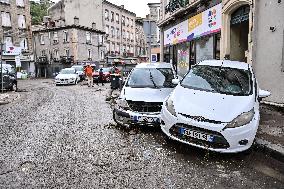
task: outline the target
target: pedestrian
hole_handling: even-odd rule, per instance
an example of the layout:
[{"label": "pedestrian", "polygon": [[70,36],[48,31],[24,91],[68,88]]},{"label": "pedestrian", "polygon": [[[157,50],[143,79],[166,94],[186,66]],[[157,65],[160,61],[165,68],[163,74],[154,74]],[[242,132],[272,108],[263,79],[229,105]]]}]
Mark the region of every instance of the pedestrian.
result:
[{"label": "pedestrian", "polygon": [[88,80],[88,87],[93,87],[93,68],[89,65],[88,64],[84,71],[86,76]]},{"label": "pedestrian", "polygon": [[99,71],[99,76],[97,82],[97,84],[98,86],[100,81],[103,87],[104,85],[104,80],[103,82],[104,76],[103,69],[102,67]]}]

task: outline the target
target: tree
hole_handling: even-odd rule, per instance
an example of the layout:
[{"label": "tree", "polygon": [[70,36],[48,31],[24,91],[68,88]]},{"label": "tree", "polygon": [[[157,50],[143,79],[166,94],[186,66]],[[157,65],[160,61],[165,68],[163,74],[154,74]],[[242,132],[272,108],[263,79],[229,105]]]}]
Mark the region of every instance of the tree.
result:
[{"label": "tree", "polygon": [[30,4],[31,10],[30,8],[30,13],[32,17],[32,25],[34,25],[41,24],[43,21],[43,17],[48,15],[47,10],[47,9],[54,3],[48,0],[47,0],[45,1],[40,1],[39,3],[34,1],[31,1]]}]

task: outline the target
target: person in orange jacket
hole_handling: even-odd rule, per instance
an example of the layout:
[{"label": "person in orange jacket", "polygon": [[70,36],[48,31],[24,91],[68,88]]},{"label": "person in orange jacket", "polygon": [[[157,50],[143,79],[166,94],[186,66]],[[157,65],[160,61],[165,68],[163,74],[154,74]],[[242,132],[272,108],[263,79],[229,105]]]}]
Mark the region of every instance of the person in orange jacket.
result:
[{"label": "person in orange jacket", "polygon": [[93,87],[93,68],[89,65],[88,64],[84,71],[86,76],[88,80],[88,87]]}]

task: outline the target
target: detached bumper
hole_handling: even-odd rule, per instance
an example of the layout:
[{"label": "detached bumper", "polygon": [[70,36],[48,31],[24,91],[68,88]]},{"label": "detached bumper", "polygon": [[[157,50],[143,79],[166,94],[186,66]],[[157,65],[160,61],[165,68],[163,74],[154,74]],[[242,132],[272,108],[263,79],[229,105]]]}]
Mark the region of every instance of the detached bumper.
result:
[{"label": "detached bumper", "polygon": [[113,116],[115,121],[119,124],[127,126],[133,125],[144,126],[149,126],[156,127],[160,126],[160,114],[157,113],[149,114],[142,113],[132,112],[128,110],[123,110],[115,108],[113,111]]}]

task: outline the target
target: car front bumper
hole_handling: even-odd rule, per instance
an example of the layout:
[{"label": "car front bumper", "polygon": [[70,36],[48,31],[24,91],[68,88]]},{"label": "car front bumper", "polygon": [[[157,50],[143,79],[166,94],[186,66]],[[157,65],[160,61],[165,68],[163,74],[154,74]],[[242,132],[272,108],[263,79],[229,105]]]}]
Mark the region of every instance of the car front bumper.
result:
[{"label": "car front bumper", "polygon": [[[227,124],[218,124],[199,122],[185,118],[179,115],[176,117],[174,116],[163,106],[161,114],[161,130],[170,138],[177,141],[193,146],[213,151],[224,153],[234,153],[244,151],[250,148],[253,144],[256,133],[259,123],[259,113],[257,112],[254,117],[252,121],[248,124],[240,127],[234,128],[223,129]],[[215,137],[214,141],[204,141],[196,138],[186,137],[182,134],[178,134],[177,131],[179,127],[188,128],[191,130],[196,131],[207,134]],[[246,140],[246,144],[239,143]]]},{"label": "car front bumper", "polygon": [[113,111],[113,115],[116,122],[122,125],[128,126],[135,125],[146,126],[150,126],[155,127],[160,125],[160,113],[141,113],[133,112],[129,110],[124,110],[116,108]]},{"label": "car front bumper", "polygon": [[72,80],[74,79],[62,79],[58,80],[55,80],[55,84],[58,85],[62,85],[75,84],[76,83],[76,79]]}]

